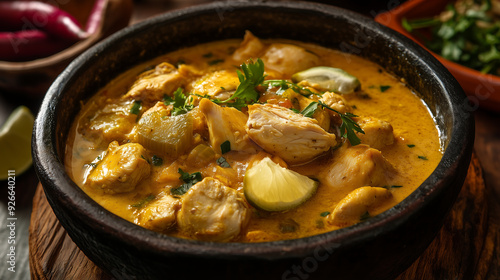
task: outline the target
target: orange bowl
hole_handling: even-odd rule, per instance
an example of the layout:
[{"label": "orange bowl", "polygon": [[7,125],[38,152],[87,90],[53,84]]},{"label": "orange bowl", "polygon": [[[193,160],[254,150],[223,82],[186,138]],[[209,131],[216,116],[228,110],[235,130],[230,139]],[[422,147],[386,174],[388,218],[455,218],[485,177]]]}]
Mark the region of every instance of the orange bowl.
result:
[{"label": "orange bowl", "polygon": [[423,42],[404,29],[401,23],[403,18],[410,19],[414,19],[430,17],[437,15],[445,9],[446,5],[455,1],[447,0],[436,0],[432,1],[420,0],[412,0],[406,2],[394,9],[380,14],[375,17],[376,21],[393,29],[413,40],[423,47],[441,62],[452,74],[460,84],[468,96],[464,103],[470,111],[474,111],[479,107],[495,111],[500,112],[500,77],[489,74],[484,74],[478,71],[464,66],[448,60],[433,52],[426,48]]}]

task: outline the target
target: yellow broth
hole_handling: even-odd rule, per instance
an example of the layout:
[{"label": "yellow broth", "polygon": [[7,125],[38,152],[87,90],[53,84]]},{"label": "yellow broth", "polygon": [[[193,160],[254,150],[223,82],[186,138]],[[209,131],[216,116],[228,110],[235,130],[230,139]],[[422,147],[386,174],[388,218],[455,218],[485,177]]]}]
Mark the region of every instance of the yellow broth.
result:
[{"label": "yellow broth", "polygon": [[[241,47],[241,40],[224,40],[200,45],[172,52],[127,71],[108,84],[89,100],[82,104],[82,109],[74,122],[67,143],[65,163],[67,171],[75,182],[93,199],[109,211],[133,223],[140,224],[141,211],[156,199],[182,183],[179,179],[178,168],[190,173],[199,171],[205,177],[214,177],[243,196],[243,179],[246,167],[259,156],[232,151],[223,155],[232,166],[223,169],[214,162],[195,167],[189,165],[188,154],[195,145],[191,145],[184,154],[174,157],[146,150],[148,161],[155,155],[162,158],[163,164],[156,166],[150,162],[150,173],[130,191],[118,193],[108,193],[86,183],[89,173],[100,163],[108,146],[115,139],[120,145],[136,141],[130,134],[140,117],[155,102],[142,101],[141,115],[131,114],[130,110],[136,100],[123,98],[139,75],[147,69],[165,61],[176,66],[181,61],[196,73],[184,87],[184,92],[191,92],[198,79],[207,73],[223,70],[236,73],[236,67],[249,60],[238,61],[233,58],[235,50]],[[263,44],[280,43],[300,46],[319,57],[320,65],[340,68],[357,77],[361,84],[361,90],[342,96],[352,108],[352,113],[359,116],[369,116],[391,123],[395,142],[379,149],[383,156],[397,171],[382,187],[386,188],[392,196],[390,200],[369,210],[369,217],[380,213],[400,202],[415,190],[433,171],[442,157],[439,135],[433,118],[425,104],[399,79],[386,72],[379,66],[362,58],[311,44],[285,40],[262,40]],[[325,169],[349,144],[337,134],[337,140],[342,147],[333,147],[306,164],[288,164],[288,168],[307,176],[319,179],[320,184],[315,194],[302,205],[286,211],[270,212],[259,210],[248,204],[250,219],[237,236],[226,241],[247,242],[256,242],[299,238],[331,231],[343,227],[327,222],[338,203],[352,190],[333,188],[325,185],[320,177],[327,173]],[[185,232],[175,224],[167,230],[160,230],[165,234],[186,238],[198,238]],[[290,79],[289,75],[281,75],[266,68],[267,79]],[[194,135],[193,143],[204,143],[209,146],[208,133]],[[98,134],[107,126],[116,128],[114,132],[103,137]],[[275,102],[286,101],[285,97],[271,95]],[[113,119],[127,120],[126,124],[113,123]],[[102,121],[99,125],[91,122]],[[119,104],[113,108],[109,104]],[[104,121],[98,117],[105,115]],[[107,110],[109,114],[102,114]]]}]

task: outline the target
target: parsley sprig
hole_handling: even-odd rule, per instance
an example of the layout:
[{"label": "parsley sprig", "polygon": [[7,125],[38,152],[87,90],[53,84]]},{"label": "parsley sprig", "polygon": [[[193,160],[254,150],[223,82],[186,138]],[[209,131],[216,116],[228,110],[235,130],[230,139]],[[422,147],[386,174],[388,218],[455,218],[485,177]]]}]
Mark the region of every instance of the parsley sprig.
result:
[{"label": "parsley sprig", "polygon": [[238,80],[239,78],[240,83],[235,92],[229,99],[223,101],[215,100],[215,102],[220,104],[225,102],[229,106],[234,107],[240,110],[245,107],[249,104],[255,103],[259,99],[259,94],[255,88],[260,85],[264,82],[265,75],[264,74],[264,63],[259,57],[255,63],[251,59],[248,64],[243,63],[241,66],[243,73],[237,69]]},{"label": "parsley sprig", "polygon": [[340,128],[340,132],[343,138],[347,138],[351,145],[355,146],[361,143],[359,138],[355,132],[358,132],[364,134],[364,132],[360,126],[351,118],[355,117],[359,117],[349,112],[342,113],[332,108],[323,102],[321,101],[313,101],[305,108],[299,113],[307,117],[312,117],[313,115],[320,106],[336,113],[340,116],[342,122]]},{"label": "parsley sprig", "polygon": [[174,93],[174,97],[173,98],[167,95],[164,96],[163,100],[165,105],[173,105],[173,109],[171,113],[172,117],[173,116],[184,114],[188,112],[194,108],[194,106],[192,103],[192,98],[187,96],[183,93],[183,89],[179,87]]}]

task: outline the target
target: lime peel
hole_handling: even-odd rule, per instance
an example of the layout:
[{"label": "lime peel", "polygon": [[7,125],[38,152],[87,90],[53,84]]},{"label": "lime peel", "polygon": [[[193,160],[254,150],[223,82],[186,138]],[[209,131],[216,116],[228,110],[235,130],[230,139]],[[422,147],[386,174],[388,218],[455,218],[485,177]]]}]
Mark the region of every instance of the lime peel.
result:
[{"label": "lime peel", "polygon": [[318,182],[296,172],[282,167],[267,157],[262,160],[247,170],[244,179],[244,192],[247,199],[251,204],[257,208],[268,211],[282,211],[291,209],[300,205],[309,199],[315,192],[318,186]]}]

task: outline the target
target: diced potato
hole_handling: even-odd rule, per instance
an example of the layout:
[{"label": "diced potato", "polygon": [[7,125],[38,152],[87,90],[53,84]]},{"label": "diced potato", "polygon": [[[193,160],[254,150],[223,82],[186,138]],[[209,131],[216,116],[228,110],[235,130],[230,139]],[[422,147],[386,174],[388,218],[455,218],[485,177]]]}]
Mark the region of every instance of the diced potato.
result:
[{"label": "diced potato", "polygon": [[193,121],[192,117],[189,113],[175,116],[169,116],[162,110],[146,111],[139,121],[136,130],[138,142],[154,152],[173,157],[177,157],[185,153],[192,146],[193,128]]}]

